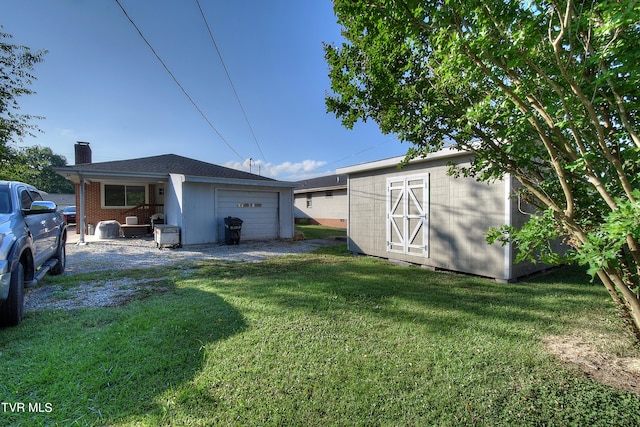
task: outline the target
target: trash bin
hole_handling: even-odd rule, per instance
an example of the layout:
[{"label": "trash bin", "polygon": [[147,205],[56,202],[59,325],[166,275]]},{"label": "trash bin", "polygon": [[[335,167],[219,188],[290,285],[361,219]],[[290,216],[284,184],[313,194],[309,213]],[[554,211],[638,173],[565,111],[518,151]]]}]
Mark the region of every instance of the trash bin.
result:
[{"label": "trash bin", "polygon": [[154,239],[157,248],[161,248],[166,246],[175,248],[180,246],[180,230],[178,226],[159,224],[154,227]]},{"label": "trash bin", "polygon": [[231,217],[224,218],[225,228],[225,244],[230,245],[239,244],[242,225],[243,221],[239,218]]}]

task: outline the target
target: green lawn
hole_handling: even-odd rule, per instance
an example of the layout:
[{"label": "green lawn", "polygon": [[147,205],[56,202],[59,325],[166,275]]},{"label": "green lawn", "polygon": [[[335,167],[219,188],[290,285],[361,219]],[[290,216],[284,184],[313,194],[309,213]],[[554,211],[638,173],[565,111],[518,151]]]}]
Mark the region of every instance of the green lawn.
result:
[{"label": "green lawn", "polygon": [[[436,273],[417,268],[395,266],[380,260],[349,255],[343,246],[324,248],[314,254],[284,257],[257,263],[209,263],[172,270],[159,269],[135,272],[134,277],[156,277],[150,288],[124,306],[63,311],[30,312],[19,327],[0,329],[0,401],[7,403],[42,404],[40,412],[0,410],[0,425],[107,425],[111,426],[210,425],[376,425],[607,426],[640,425],[640,397],[598,383],[562,364],[543,349],[542,340],[549,335],[611,335],[610,352],[637,357],[640,351],[614,311],[604,288],[588,281],[580,270],[568,269],[519,284],[500,284],[484,279]],[[72,287],[97,275],[52,277],[48,281]],[[124,275],[114,271],[102,280]]]},{"label": "green lawn", "polygon": [[330,227],[314,225],[301,225],[299,224],[295,226],[296,231],[300,231],[304,233],[306,239],[319,239],[333,237],[346,237],[346,229]]}]

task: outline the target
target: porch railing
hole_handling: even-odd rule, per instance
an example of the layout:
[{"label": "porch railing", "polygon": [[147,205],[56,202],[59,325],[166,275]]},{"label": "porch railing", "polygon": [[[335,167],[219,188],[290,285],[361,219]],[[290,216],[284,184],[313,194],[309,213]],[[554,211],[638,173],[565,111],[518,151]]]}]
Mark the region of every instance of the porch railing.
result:
[{"label": "porch railing", "polygon": [[151,219],[153,215],[158,214],[164,214],[164,204],[143,204],[135,207],[125,212],[125,216],[134,216],[138,218],[138,224],[142,225],[145,224],[151,224]]}]

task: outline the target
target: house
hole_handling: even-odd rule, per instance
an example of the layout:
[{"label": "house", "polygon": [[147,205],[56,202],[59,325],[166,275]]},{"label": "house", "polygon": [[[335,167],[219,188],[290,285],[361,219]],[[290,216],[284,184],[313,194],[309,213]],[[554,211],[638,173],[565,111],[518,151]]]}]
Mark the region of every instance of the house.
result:
[{"label": "house", "polygon": [[348,247],[349,251],[432,268],[494,278],[499,281],[511,281],[549,267],[541,264],[522,263],[514,264],[515,248],[508,244],[504,246],[498,243],[490,245],[486,242],[485,233],[489,228],[504,225],[521,226],[529,217],[513,195],[518,183],[507,174],[503,180],[489,184],[479,182],[471,178],[448,176],[449,163],[460,164],[470,163],[471,154],[450,149],[445,149],[424,158],[414,160],[402,168],[397,167],[404,157],[399,157],[341,168],[336,172],[348,175]]},{"label": "house", "polygon": [[317,225],[322,225],[339,228],[347,228],[347,175],[341,174],[339,175],[332,175],[299,181],[297,182],[297,186],[294,190],[294,199],[295,219],[296,223],[306,223]]},{"label": "house", "polygon": [[166,224],[179,227],[181,244],[186,245],[225,242],[225,217],[239,217],[243,222],[241,232],[241,240],[260,240],[293,238],[294,232],[293,207],[293,183],[285,182],[172,154],[118,161],[95,163],[91,162],[91,151],[88,143],[77,143],[76,148],[76,164],[56,169],[58,173],[76,184],[76,202],[79,218],[78,232],[84,234],[101,221],[115,220],[126,226],[150,227],[152,220],[162,221]]},{"label": "house", "polygon": [[76,202],[76,198],[75,194],[63,194],[49,193],[47,196],[47,200],[54,202],[57,206],[61,209],[66,206],[73,206]]}]

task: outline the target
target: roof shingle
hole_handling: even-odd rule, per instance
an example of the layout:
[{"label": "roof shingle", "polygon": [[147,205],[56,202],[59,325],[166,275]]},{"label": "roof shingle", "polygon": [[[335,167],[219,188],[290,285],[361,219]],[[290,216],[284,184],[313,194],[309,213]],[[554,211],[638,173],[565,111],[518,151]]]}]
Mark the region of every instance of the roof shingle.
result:
[{"label": "roof shingle", "polygon": [[249,180],[262,180],[275,181],[274,179],[242,171],[172,154],[161,155],[127,160],[93,163],[67,166],[68,169],[72,169],[76,171],[114,173],[137,173],[177,174],[213,178],[244,179]]}]

